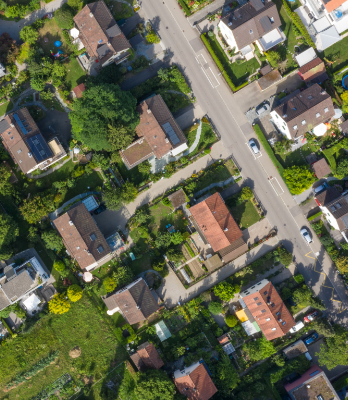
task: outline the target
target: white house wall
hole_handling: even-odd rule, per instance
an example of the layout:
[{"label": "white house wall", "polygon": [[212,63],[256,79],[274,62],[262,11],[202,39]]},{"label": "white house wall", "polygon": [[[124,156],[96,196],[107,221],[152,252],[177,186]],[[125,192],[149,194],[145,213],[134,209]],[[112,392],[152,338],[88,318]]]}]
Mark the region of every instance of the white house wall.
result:
[{"label": "white house wall", "polygon": [[335,228],[336,230],[340,230],[339,226],[338,225],[337,220],[336,220],[328,209],[328,208],[324,206],[320,206],[321,209],[325,215],[327,220],[329,224]]},{"label": "white house wall", "polygon": [[283,118],[279,116],[277,112],[273,111],[270,114],[272,118],[273,123],[277,126],[278,130],[289,139],[292,140],[292,136],[291,135],[287,124],[283,119]]},{"label": "white house wall", "polygon": [[239,52],[240,50],[236,42],[233,34],[231,30],[224,22],[220,21],[219,26],[221,32],[224,38],[228,44],[231,48],[235,47],[235,53]]}]

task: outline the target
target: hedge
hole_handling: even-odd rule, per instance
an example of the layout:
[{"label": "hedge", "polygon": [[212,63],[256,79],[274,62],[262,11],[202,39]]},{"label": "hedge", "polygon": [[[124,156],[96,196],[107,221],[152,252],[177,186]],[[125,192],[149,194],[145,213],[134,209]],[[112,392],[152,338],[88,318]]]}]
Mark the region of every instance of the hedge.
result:
[{"label": "hedge", "polygon": [[235,92],[246,86],[250,82],[245,82],[239,86],[235,86],[234,84],[225,70],[220,60],[215,53],[206,37],[206,33],[201,34],[201,38],[207,49],[211,55],[217,66],[222,73],[222,75],[232,90],[234,92]]},{"label": "hedge", "polygon": [[15,336],[13,335],[17,336],[17,335],[13,333],[11,329],[3,318],[1,318],[1,320],[5,328],[7,329],[11,336]]},{"label": "hedge", "polygon": [[283,167],[276,157],[271,147],[263,133],[258,124],[255,124],[253,127],[256,134],[257,134],[258,138],[263,146],[268,155],[273,163],[277,169],[280,175],[286,184],[284,177],[283,178],[284,169]]},{"label": "hedge", "polygon": [[313,220],[321,215],[322,215],[322,213],[324,212],[320,211],[319,212],[315,214],[310,217],[308,217],[308,221],[312,221]]},{"label": "hedge", "polygon": [[181,6],[184,11],[186,15],[186,16],[190,16],[191,14],[191,12],[184,1],[182,0],[178,0],[178,4]]},{"label": "hedge", "polygon": [[334,76],[338,75],[342,73],[344,72],[342,71],[348,70],[348,64],[344,66],[344,67],[337,71],[333,73]]},{"label": "hedge", "polygon": [[184,244],[187,250],[191,256],[192,257],[196,256],[195,255],[190,246],[186,241]]},{"label": "hedge", "polygon": [[307,30],[297,13],[293,12],[292,11],[289,6],[287,2],[287,0],[281,0],[283,1],[283,5],[289,16],[293,22],[296,27],[298,28],[302,35],[306,40],[307,44],[315,49],[316,49],[316,47]]}]

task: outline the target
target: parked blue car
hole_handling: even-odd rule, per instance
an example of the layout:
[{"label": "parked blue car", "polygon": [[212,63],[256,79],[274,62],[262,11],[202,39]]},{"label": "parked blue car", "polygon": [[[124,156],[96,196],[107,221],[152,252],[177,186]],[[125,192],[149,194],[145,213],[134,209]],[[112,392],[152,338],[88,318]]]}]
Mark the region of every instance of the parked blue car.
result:
[{"label": "parked blue car", "polygon": [[319,333],[315,332],[309,336],[308,337],[304,339],[304,343],[307,345],[311,344],[312,343],[317,339],[318,339],[318,334]]}]

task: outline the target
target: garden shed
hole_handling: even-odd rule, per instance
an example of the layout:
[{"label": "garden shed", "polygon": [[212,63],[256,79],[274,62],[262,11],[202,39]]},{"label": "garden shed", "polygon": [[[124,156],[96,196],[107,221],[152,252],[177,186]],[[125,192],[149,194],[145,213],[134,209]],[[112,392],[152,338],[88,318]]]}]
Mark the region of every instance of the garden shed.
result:
[{"label": "garden shed", "polygon": [[161,321],[159,321],[156,325],[155,323],[156,333],[161,341],[162,342],[172,336],[169,330],[163,320]]}]

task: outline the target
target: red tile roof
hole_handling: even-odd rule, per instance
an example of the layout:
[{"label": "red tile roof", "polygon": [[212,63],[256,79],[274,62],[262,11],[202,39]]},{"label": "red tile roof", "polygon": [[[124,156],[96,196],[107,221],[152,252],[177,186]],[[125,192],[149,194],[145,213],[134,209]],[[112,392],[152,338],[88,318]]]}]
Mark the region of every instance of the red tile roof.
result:
[{"label": "red tile roof", "polygon": [[214,251],[218,251],[228,246],[238,239],[242,237],[242,233],[229,211],[219,193],[216,193],[205,200],[190,208],[190,210],[196,222]]},{"label": "red tile roof", "polygon": [[268,283],[256,292],[242,298],[248,309],[254,318],[267,340],[272,340],[282,336],[290,330],[295,325],[295,321],[271,282]]},{"label": "red tile roof", "polygon": [[174,382],[178,389],[180,393],[188,397],[189,400],[207,400],[211,398],[217,391],[217,389],[203,364],[199,364],[197,368],[188,375],[175,379]]},{"label": "red tile roof", "polygon": [[157,369],[161,368],[164,364],[163,360],[160,357],[157,350],[153,344],[147,342],[142,345],[138,347],[137,352],[141,358],[147,368]]},{"label": "red tile roof", "polygon": [[73,92],[74,92],[77,98],[81,98],[83,93],[86,89],[84,83],[82,83],[80,84],[74,88],[73,87]]},{"label": "red tile roof", "polygon": [[331,169],[327,162],[325,158],[323,158],[318,161],[312,164],[312,168],[314,172],[318,179],[320,179],[327,175],[331,173]]},{"label": "red tile roof", "polygon": [[313,60],[299,68],[299,74],[305,82],[310,81],[314,79],[323,74],[326,70],[324,62],[319,58],[318,57]]},{"label": "red tile roof", "polygon": [[323,62],[319,57],[316,57],[316,58],[312,60],[306,64],[299,68],[299,72],[302,74],[303,74],[309,71],[313,68],[317,66]]}]

